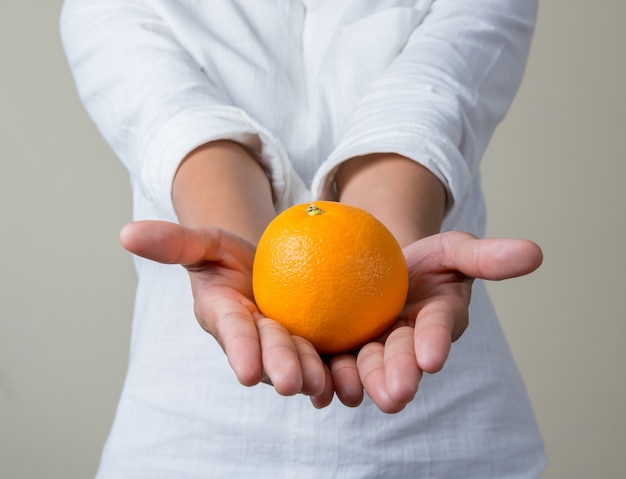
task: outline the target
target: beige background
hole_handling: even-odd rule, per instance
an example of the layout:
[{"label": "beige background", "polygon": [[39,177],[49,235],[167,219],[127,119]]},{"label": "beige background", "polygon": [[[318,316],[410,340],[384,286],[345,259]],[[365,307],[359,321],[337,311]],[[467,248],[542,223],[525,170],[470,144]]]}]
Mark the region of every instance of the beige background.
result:
[{"label": "beige background", "polygon": [[[484,162],[485,185],[489,203],[491,235],[531,237],[543,246],[546,258],[543,268],[532,277],[491,285],[494,299],[530,393],[551,461],[545,479],[624,477],[623,461],[626,454],[626,347],[626,314],[624,310],[626,170],[626,63],[624,25],[626,1],[543,0],[527,75],[511,112],[498,131]],[[0,141],[3,170],[0,180],[0,214],[2,265],[0,269],[0,478],[67,479],[92,477],[113,415],[125,368],[134,278],[130,257],[118,246],[117,231],[131,217],[127,175],[92,126],[77,99],[59,43],[57,28],[60,0],[0,3]]]}]

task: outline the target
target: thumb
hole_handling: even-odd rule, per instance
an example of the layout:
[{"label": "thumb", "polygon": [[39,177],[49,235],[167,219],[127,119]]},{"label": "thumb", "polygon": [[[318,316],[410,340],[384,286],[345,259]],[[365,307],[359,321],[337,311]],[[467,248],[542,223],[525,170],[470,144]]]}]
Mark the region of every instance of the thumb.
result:
[{"label": "thumb", "polygon": [[536,270],[543,263],[543,254],[541,248],[535,243],[528,240],[512,238],[500,239],[495,238],[487,239],[479,239],[470,234],[457,232],[451,232],[440,235],[442,256],[441,261],[443,266],[451,270],[456,270],[467,276],[489,280],[501,280],[526,275]]},{"label": "thumb", "polygon": [[123,247],[132,253],[160,263],[190,265],[205,260],[209,260],[207,252],[215,250],[211,244],[219,241],[215,237],[220,232],[208,230],[201,232],[195,229],[164,221],[137,221],[125,225],[120,232],[120,240]]},{"label": "thumb", "polygon": [[532,241],[520,239],[479,239],[472,234],[456,231],[451,231],[427,237],[410,245],[405,248],[405,253],[410,269],[414,269],[413,273],[418,275],[421,271],[440,272],[456,271],[468,277],[492,280],[500,280],[525,275],[535,271],[541,264],[543,260],[543,254],[541,248]]}]

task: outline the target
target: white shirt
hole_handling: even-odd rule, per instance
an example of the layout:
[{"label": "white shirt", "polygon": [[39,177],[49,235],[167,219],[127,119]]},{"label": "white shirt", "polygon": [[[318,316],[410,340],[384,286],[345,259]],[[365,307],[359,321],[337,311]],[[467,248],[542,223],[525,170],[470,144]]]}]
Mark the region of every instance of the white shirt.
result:
[{"label": "white shirt", "polygon": [[[521,80],[536,14],[536,0],[389,0],[374,2],[363,0],[254,1],[250,0],[175,1],[169,0],[67,0],[61,22],[63,41],[81,98],[102,134],[131,173],[135,218],[177,221],[171,201],[172,178],[181,160],[194,148],[213,139],[232,139],[250,146],[270,174],[277,209],[316,198],[334,198],[333,175],[338,164],[351,157],[374,152],[396,152],[427,166],[446,186],[449,200],[443,228],[483,233],[485,220],[478,165],[495,127],[506,112]],[[443,372],[423,378],[416,399],[400,414],[384,415],[369,401],[352,410],[336,402],[322,410],[314,410],[306,397],[281,397],[267,385],[245,388],[237,382],[219,346],[195,322],[188,277],[182,268],[137,259],[138,285],[128,374],[98,475],[102,478],[310,477],[537,478],[545,465],[543,447],[526,394],[482,283],[475,283],[468,330],[454,346]]]}]

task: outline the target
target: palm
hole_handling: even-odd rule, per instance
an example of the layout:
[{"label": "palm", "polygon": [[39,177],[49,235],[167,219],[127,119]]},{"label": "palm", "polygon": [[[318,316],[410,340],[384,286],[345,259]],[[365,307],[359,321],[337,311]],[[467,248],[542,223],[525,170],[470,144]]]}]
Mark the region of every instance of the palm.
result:
[{"label": "palm", "polygon": [[272,384],[279,393],[289,395],[301,392],[311,396],[317,406],[327,405],[332,398],[333,392],[328,370],[310,343],[301,338],[291,336],[285,329],[273,320],[263,317],[258,311],[253,301],[251,278],[255,247],[244,239],[220,229],[210,227],[190,228],[171,223],[157,221],[134,222],[124,228],[121,235],[122,244],[133,253],[162,263],[181,264],[188,270],[194,299],[194,312],[201,326],[215,337],[224,350],[233,370],[242,384],[253,385],[263,380]]},{"label": "palm", "polygon": [[[497,280],[528,274],[536,269],[542,261],[541,249],[532,242],[513,239],[500,239],[480,240],[468,234],[457,232],[450,232],[429,237],[414,243],[404,249],[410,276],[410,285],[406,305],[397,322],[384,337],[378,341],[367,344],[360,350],[352,368],[356,370],[366,391],[379,408],[387,412],[398,412],[415,396],[423,372],[435,373],[441,369],[447,358],[452,342],[459,338],[467,326],[471,287],[474,278]],[[351,367],[346,356],[342,360],[344,369]]]}]

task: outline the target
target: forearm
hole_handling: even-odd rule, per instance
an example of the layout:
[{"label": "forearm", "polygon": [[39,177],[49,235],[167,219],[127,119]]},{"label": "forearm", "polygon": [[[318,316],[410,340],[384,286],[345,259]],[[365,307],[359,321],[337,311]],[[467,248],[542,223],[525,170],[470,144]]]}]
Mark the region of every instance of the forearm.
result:
[{"label": "forearm", "polygon": [[389,153],[381,153],[354,158],[343,163],[337,171],[336,184],[340,201],[360,207],[370,212],[385,224],[396,237],[403,247],[421,238],[439,232],[445,211],[446,195],[443,185],[429,170],[417,163],[400,155]]},{"label": "forearm", "polygon": [[172,195],[175,209],[181,224],[190,225],[211,225],[228,230],[252,242],[256,243],[267,225],[275,215],[270,184],[265,172],[256,160],[240,145],[231,141],[216,141],[204,145],[191,152],[180,165],[174,180]]}]

